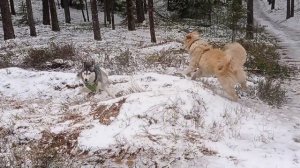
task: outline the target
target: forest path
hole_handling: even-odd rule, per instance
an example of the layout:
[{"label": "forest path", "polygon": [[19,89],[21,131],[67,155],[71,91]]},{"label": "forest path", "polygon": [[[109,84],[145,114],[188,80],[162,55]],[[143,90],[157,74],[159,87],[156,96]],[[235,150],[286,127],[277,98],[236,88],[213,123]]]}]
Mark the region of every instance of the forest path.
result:
[{"label": "forest path", "polygon": [[270,17],[267,12],[263,8],[263,4],[258,0],[254,0],[254,18],[257,23],[266,26],[266,30],[269,32],[279,40],[279,45],[282,47],[281,54],[282,61],[287,63],[292,66],[296,67],[297,71],[296,75],[290,80],[286,80],[284,83],[285,88],[287,88],[287,94],[288,100],[284,108],[275,110],[278,115],[278,118],[282,121],[286,123],[292,124],[293,130],[290,130],[295,133],[295,141],[300,141],[300,75],[299,71],[300,67],[300,30],[295,27],[295,28],[285,25],[285,21],[284,18],[280,21]]}]

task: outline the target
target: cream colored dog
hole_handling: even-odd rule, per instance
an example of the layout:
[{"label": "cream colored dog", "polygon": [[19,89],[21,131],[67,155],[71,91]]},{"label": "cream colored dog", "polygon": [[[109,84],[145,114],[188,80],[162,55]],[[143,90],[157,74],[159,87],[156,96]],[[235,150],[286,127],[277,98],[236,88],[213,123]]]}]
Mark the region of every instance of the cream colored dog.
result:
[{"label": "cream colored dog", "polygon": [[225,46],[223,50],[214,48],[206,42],[200,39],[198,32],[192,32],[187,34],[184,40],[184,47],[189,53],[191,55],[188,69],[186,70],[186,74],[189,75],[193,72],[195,73],[192,76],[192,80],[194,80],[198,77],[205,76],[216,76],[222,87],[229,96],[231,100],[236,101],[239,99],[236,93],[234,88],[235,84],[240,84],[243,89],[247,89],[246,82],[246,73],[243,68],[243,66],[246,61],[246,52],[244,48],[238,43],[230,43]]}]

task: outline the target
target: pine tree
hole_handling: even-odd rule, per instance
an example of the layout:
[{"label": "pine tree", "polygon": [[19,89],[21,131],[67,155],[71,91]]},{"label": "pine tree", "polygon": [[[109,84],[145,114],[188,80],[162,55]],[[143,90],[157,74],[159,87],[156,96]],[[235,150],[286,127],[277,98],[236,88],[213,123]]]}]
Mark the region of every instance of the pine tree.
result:
[{"label": "pine tree", "polygon": [[12,22],[11,15],[10,11],[9,4],[8,0],[0,0],[0,6],[2,19],[2,23],[4,35],[4,40],[11,39],[15,38],[13,25]]},{"label": "pine tree", "polygon": [[63,5],[65,16],[65,22],[67,23],[71,23],[71,20],[69,6],[69,0],[63,0]]},{"label": "pine tree", "polygon": [[275,9],[275,0],[272,0],[271,3],[271,10]]},{"label": "pine tree", "polygon": [[26,0],[27,14],[28,18],[28,22],[30,29],[30,36],[37,36],[35,26],[35,24],[33,16],[32,7],[31,0]]},{"label": "pine tree", "polygon": [[128,30],[130,31],[135,30],[135,21],[133,12],[134,10],[134,5],[133,0],[126,0],[127,17],[128,26]]},{"label": "pine tree", "polygon": [[115,23],[114,14],[114,10],[115,0],[112,0],[111,4],[112,2],[111,7],[111,20],[112,30],[115,30]]},{"label": "pine tree", "polygon": [[51,17],[52,31],[60,31],[60,29],[57,16],[56,8],[54,0],[49,0],[49,4]]},{"label": "pine tree", "polygon": [[42,6],[43,10],[42,8],[43,12],[43,24],[46,25],[50,25],[50,15],[49,8],[49,4],[48,0],[42,0]]},{"label": "pine tree", "polygon": [[151,42],[156,43],[156,38],[155,33],[154,24],[153,9],[154,11],[153,4],[153,0],[148,0],[148,12],[149,18],[150,30]]},{"label": "pine tree", "polygon": [[290,9],[291,5],[290,0],[287,0],[287,6],[286,19],[288,19],[291,17],[290,13],[291,15],[290,11],[291,7]]},{"label": "pine tree", "polygon": [[294,9],[295,5],[294,4],[294,0],[291,0],[291,12],[290,17],[294,17]]},{"label": "pine tree", "polygon": [[246,34],[246,38],[251,39],[253,39],[253,0],[247,0],[247,23]]},{"label": "pine tree", "polygon": [[142,23],[145,19],[144,10],[143,0],[136,0],[136,9],[137,21],[138,23]]},{"label": "pine tree", "polygon": [[10,0],[11,13],[12,15],[16,15],[14,4],[14,0]]},{"label": "pine tree", "polygon": [[96,0],[91,0],[91,4],[92,18],[93,27],[94,37],[95,40],[101,40],[100,28],[98,16],[98,13]]}]

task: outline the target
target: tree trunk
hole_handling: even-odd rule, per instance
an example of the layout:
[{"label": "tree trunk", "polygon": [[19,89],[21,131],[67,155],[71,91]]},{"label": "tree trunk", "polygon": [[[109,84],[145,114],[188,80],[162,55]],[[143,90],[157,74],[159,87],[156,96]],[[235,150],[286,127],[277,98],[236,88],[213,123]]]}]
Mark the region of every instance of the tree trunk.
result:
[{"label": "tree trunk", "polygon": [[83,0],[80,0],[80,5],[83,6],[81,9],[83,18],[84,20],[84,22],[86,22],[86,18],[84,12],[84,8]]},{"label": "tree trunk", "polygon": [[100,28],[98,16],[97,5],[96,0],[91,0],[91,4],[92,18],[93,27],[94,37],[95,40],[101,40]]},{"label": "tree trunk", "polygon": [[10,4],[11,12],[12,15],[16,15],[14,4],[14,0],[10,0]]},{"label": "tree trunk", "polygon": [[142,23],[145,19],[144,11],[143,0],[136,0],[136,9],[137,21],[138,23]]},{"label": "tree trunk", "polygon": [[49,0],[49,4],[50,8],[51,19],[52,31],[60,31],[60,29],[58,21],[56,9],[55,2],[54,0]]},{"label": "tree trunk", "polygon": [[104,20],[104,26],[107,27],[107,1],[109,0],[104,0],[104,16],[103,14],[104,18],[103,17]]},{"label": "tree trunk", "polygon": [[290,0],[287,0],[287,8],[286,19],[289,19],[290,17],[290,9],[291,3],[290,5]]},{"label": "tree trunk", "polygon": [[254,26],[253,19],[253,0],[247,0],[247,21],[246,34],[246,38],[249,39],[253,39],[253,24]]},{"label": "tree trunk", "polygon": [[114,13],[114,6],[115,0],[112,0],[111,5],[112,9],[111,7],[111,20],[112,30],[115,30],[115,26]]},{"label": "tree trunk", "polygon": [[128,30],[130,31],[135,30],[135,21],[133,11],[134,11],[134,7],[133,0],[126,0],[127,17],[128,26]]},{"label": "tree trunk", "polygon": [[105,0],[106,2],[105,6],[106,10],[106,18],[109,24],[111,23],[111,0]]},{"label": "tree trunk", "polygon": [[50,20],[49,5],[48,0],[42,0],[42,4],[43,10],[42,8],[43,12],[43,24],[46,25],[50,25]]},{"label": "tree trunk", "polygon": [[271,10],[275,9],[275,0],[272,0],[271,5]]},{"label": "tree trunk", "polygon": [[34,19],[33,15],[32,8],[31,0],[26,0],[27,14],[28,18],[28,22],[30,29],[30,36],[37,36],[36,32]]},{"label": "tree trunk", "polygon": [[291,12],[290,17],[294,17],[294,0],[291,0]]},{"label": "tree trunk", "polygon": [[148,9],[147,8],[147,2],[146,1],[148,0],[143,0],[144,4],[143,2],[144,8],[144,13],[146,14]]},{"label": "tree trunk", "polygon": [[153,7],[153,0],[148,0],[148,10],[149,20],[150,28],[151,42],[156,43],[155,31],[154,27],[154,23],[153,10],[154,10]]},{"label": "tree trunk", "polygon": [[65,16],[65,22],[67,23],[71,23],[70,11],[69,6],[69,0],[63,0],[63,4]]},{"label": "tree trunk", "polygon": [[8,0],[0,0],[0,6],[2,19],[2,23],[4,35],[4,40],[11,39],[15,38],[13,25],[12,22],[11,15],[10,11],[9,4]]},{"label": "tree trunk", "polygon": [[88,23],[90,20],[89,21],[89,16],[88,7],[87,0],[85,0],[86,7],[87,19]]}]

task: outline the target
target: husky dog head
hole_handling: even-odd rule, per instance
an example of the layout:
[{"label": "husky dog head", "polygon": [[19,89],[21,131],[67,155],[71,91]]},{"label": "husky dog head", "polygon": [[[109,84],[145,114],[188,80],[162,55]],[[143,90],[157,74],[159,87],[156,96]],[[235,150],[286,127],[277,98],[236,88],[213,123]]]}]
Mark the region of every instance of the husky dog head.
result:
[{"label": "husky dog head", "polygon": [[96,78],[95,63],[95,61],[90,61],[92,62],[83,62],[83,70],[81,72],[81,77],[83,81],[83,82],[88,83],[95,82]]}]

